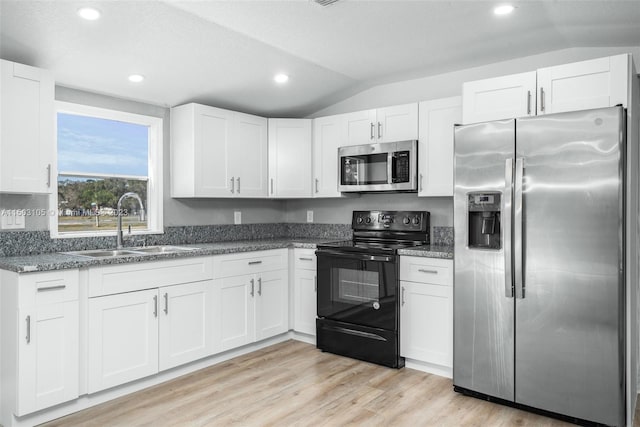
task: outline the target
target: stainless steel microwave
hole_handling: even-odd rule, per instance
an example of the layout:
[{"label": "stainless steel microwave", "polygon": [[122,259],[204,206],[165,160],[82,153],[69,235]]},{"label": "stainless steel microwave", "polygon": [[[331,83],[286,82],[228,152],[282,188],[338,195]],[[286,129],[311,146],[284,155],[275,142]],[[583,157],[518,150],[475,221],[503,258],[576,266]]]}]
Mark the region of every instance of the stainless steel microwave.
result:
[{"label": "stainless steel microwave", "polygon": [[338,151],[339,161],[339,192],[369,192],[394,191],[413,192],[417,191],[417,140],[412,140],[395,142],[340,147]]}]

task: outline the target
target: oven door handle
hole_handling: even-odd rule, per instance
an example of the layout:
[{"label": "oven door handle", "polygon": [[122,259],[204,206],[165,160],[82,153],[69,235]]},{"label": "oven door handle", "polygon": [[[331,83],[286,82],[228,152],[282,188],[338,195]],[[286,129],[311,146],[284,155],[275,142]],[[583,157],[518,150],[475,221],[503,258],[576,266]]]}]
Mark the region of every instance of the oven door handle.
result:
[{"label": "oven door handle", "polygon": [[316,255],[319,256],[327,255],[328,256],[338,256],[342,258],[354,259],[364,261],[392,262],[395,262],[395,257],[389,256],[371,255],[359,253],[344,252],[342,251],[326,249],[320,249],[316,251]]}]

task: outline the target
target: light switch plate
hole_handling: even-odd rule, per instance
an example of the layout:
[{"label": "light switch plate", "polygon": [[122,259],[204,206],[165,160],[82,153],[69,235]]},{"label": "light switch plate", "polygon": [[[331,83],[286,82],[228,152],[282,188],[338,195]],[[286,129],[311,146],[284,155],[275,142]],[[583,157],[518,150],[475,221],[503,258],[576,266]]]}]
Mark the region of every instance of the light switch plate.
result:
[{"label": "light switch plate", "polygon": [[0,223],[2,229],[25,229],[25,217],[22,213],[15,210],[3,210],[1,217],[1,225]]},{"label": "light switch plate", "polygon": [[307,223],[313,223],[314,219],[313,218],[313,212],[312,210],[308,210],[307,213]]},{"label": "light switch plate", "polygon": [[237,224],[241,224],[241,211],[234,211],[234,224],[239,225]]}]

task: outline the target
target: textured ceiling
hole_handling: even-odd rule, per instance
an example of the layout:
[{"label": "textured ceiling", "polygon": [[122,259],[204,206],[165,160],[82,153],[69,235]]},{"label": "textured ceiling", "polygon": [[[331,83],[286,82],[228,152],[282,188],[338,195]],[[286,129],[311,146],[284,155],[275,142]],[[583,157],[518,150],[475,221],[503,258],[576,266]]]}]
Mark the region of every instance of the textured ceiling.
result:
[{"label": "textured ceiling", "polygon": [[[14,1],[0,0],[0,57],[53,70],[58,84],[168,106],[194,101],[273,117],[282,116],[300,117],[321,109],[376,84],[429,75],[570,47],[635,46],[640,45],[640,0],[578,1],[518,1],[515,13],[508,17],[497,18],[490,12],[495,2],[480,1],[407,1],[343,0],[324,8],[309,0],[261,1],[230,0],[226,1]],[[94,22],[82,21],[74,12],[87,4],[102,11],[102,18]],[[292,76],[287,86],[278,86],[271,81],[274,74],[283,71]],[[132,84],[125,78],[134,72],[147,76],[142,84]]]}]

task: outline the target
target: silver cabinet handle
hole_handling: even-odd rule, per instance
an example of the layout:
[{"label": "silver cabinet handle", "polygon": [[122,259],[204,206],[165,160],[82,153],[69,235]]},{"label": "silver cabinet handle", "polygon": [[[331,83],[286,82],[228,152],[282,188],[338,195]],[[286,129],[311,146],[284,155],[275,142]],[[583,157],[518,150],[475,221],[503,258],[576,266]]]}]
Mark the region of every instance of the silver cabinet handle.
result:
[{"label": "silver cabinet handle", "polygon": [[405,304],[405,288],[403,285],[401,295],[401,306],[404,306]]},{"label": "silver cabinet handle", "polygon": [[48,164],[46,168],[47,170],[47,179],[46,183],[48,189],[49,188],[51,187],[51,164]]},{"label": "silver cabinet handle", "polygon": [[262,279],[260,278],[258,278],[258,295],[261,296],[262,294]]},{"label": "silver cabinet handle", "polygon": [[525,298],[525,285],[522,258],[522,244],[523,224],[522,220],[523,188],[523,158],[517,158],[515,167],[514,188],[513,213],[513,260],[516,298]]},{"label": "silver cabinet handle", "polygon": [[240,194],[241,190],[240,191],[241,187],[240,182],[240,177],[238,177],[236,178],[237,182],[237,193]]},{"label": "silver cabinet handle", "polygon": [[154,301],[154,317],[158,317],[158,299],[157,295],[153,297]]},{"label": "silver cabinet handle", "polygon": [[31,317],[29,314],[26,318],[26,328],[27,326],[26,335],[26,342],[28,345],[31,341]]},{"label": "silver cabinet handle", "polygon": [[513,160],[509,158],[505,160],[504,203],[503,213],[501,217],[504,229],[503,239],[504,255],[505,281],[505,296],[508,298],[513,298],[514,294],[512,271],[512,255],[511,238],[510,238],[512,230],[512,191],[513,169]]},{"label": "silver cabinet handle", "polygon": [[304,261],[313,261],[313,259],[312,258],[300,257],[299,260]]},{"label": "silver cabinet handle", "polygon": [[531,91],[527,91],[527,115],[530,115],[531,113]]},{"label": "silver cabinet handle", "polygon": [[167,316],[168,314],[168,293],[166,293],[164,294],[165,306],[164,311]]},{"label": "silver cabinet handle", "polygon": [[251,279],[250,282],[251,286],[251,290],[250,293],[251,297],[254,297],[254,279]]},{"label": "silver cabinet handle", "polygon": [[419,178],[420,182],[419,180],[419,191],[422,192],[423,190],[423,175],[424,174],[420,173]]},{"label": "silver cabinet handle", "polygon": [[374,139],[374,126],[375,126],[373,122],[371,122],[370,127],[371,125],[370,135],[370,139]]},{"label": "silver cabinet handle", "polygon": [[319,179],[316,178],[315,181],[315,193],[318,193],[319,191]]},{"label": "silver cabinet handle", "polygon": [[257,265],[262,263],[262,261],[260,260],[258,261],[252,261],[248,262],[248,265]]},{"label": "silver cabinet handle", "polygon": [[541,86],[540,91],[540,108],[541,112],[544,112],[545,110],[545,93],[543,88]]},{"label": "silver cabinet handle", "polygon": [[230,181],[231,183],[231,190],[230,188],[231,193],[235,193],[235,184],[234,177],[231,177]]},{"label": "silver cabinet handle", "polygon": [[272,196],[274,193],[274,181],[272,177],[270,181],[270,186],[272,188],[270,188]]},{"label": "silver cabinet handle", "polygon": [[56,290],[65,289],[66,287],[66,285],[62,284],[64,285],[59,285],[47,287],[42,287],[37,289],[37,292],[42,292]]},{"label": "silver cabinet handle", "polygon": [[434,274],[438,274],[438,271],[436,270],[419,269],[418,269],[419,272],[423,273]]},{"label": "silver cabinet handle", "polygon": [[378,129],[378,139],[382,138],[382,123],[380,122],[379,121],[377,125]]}]

